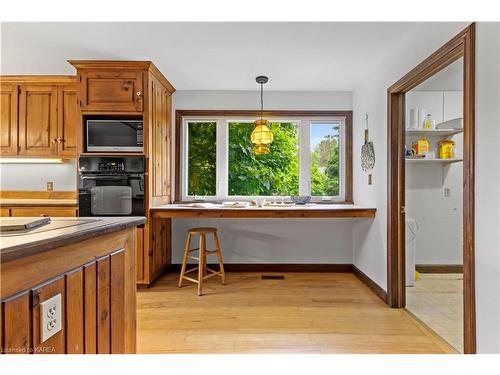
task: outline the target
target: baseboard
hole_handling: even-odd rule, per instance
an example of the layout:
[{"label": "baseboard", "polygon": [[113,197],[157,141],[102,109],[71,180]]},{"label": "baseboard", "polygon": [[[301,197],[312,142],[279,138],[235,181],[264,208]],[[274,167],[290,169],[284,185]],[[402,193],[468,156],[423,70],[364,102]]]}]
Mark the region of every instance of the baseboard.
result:
[{"label": "baseboard", "polygon": [[[276,263],[225,263],[224,267],[227,272],[343,272],[348,273],[352,272],[352,264],[298,264]],[[171,264],[168,269],[169,272],[180,272],[181,264]]]},{"label": "baseboard", "polygon": [[436,264],[418,264],[415,266],[417,271],[421,273],[463,273],[463,265]]},{"label": "baseboard", "polygon": [[352,273],[371,290],[385,303],[387,303],[387,292],[383,289],[364,273],[358,268],[354,265],[352,265]]}]

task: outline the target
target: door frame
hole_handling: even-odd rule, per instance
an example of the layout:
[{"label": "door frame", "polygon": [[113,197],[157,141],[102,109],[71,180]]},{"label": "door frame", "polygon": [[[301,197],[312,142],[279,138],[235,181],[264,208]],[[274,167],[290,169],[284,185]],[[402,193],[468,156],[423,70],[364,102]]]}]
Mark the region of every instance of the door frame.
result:
[{"label": "door frame", "polygon": [[475,22],[467,27],[399,80],[388,88],[388,153],[387,170],[388,174],[387,259],[387,304],[394,308],[405,308],[405,161],[404,156],[405,134],[405,94],[450,64],[462,57],[464,64],[464,98],[463,169],[463,251],[464,273],[463,281],[464,305],[464,353],[476,353],[475,298],[474,232],[474,163],[475,79]]}]

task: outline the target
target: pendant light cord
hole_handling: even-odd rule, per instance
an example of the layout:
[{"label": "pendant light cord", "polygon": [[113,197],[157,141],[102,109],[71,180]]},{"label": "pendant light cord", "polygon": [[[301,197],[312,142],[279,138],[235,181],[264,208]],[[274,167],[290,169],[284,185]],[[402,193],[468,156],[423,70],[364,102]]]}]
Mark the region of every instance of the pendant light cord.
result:
[{"label": "pendant light cord", "polygon": [[263,120],[263,83],[261,83],[261,120]]}]

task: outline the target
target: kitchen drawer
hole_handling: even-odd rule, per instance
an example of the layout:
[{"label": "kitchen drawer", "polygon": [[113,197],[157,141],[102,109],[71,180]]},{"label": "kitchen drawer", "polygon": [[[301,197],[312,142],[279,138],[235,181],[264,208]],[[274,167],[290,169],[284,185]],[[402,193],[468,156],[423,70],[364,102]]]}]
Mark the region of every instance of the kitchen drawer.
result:
[{"label": "kitchen drawer", "polygon": [[10,208],[10,216],[15,217],[37,217],[41,216],[60,217],[73,217],[77,216],[76,208],[60,207],[29,207],[25,208]]}]

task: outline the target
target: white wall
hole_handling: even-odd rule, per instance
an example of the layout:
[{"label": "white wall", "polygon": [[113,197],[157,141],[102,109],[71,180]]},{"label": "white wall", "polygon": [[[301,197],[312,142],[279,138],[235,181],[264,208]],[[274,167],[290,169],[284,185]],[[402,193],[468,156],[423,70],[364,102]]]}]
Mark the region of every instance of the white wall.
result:
[{"label": "white wall", "polygon": [[[499,159],[500,139],[500,79],[499,75],[500,59],[500,23],[477,23],[476,68],[476,219],[475,228],[476,274],[477,347],[479,353],[500,352],[500,203],[499,199],[500,185]],[[386,61],[375,69],[376,74],[353,92],[354,130],[354,148],[360,148],[363,140],[364,113],[369,113],[371,120],[371,135],[375,142],[377,165],[373,172],[374,184],[369,187],[366,182],[366,174],[362,172],[359,166],[359,154],[354,152],[354,198],[358,204],[374,204],[378,208],[377,217],[373,223],[353,223],[354,264],[381,286],[387,288],[387,273],[386,260],[387,253],[386,228],[387,218],[386,205],[387,183],[386,179],[387,157],[387,88],[444,43],[460,31],[453,25],[442,24],[430,33],[421,33],[410,40],[405,46],[400,48],[397,59]]]},{"label": "white wall", "polygon": [[[462,186],[463,178],[463,163],[455,163],[446,165],[438,164],[414,164],[406,164],[406,219],[412,218],[416,221],[418,228],[418,235],[416,239],[416,264],[463,264],[463,190]],[[406,95],[407,119],[411,108],[425,108],[438,123],[463,116],[463,91],[417,91],[412,90]],[[462,133],[449,138],[456,142],[456,157],[460,158],[463,154],[463,138]],[[444,138],[437,136],[433,137],[429,136],[430,150],[437,150],[439,141]],[[410,136],[406,138],[406,146],[411,149],[411,144],[422,136]],[[456,74],[456,78],[459,82],[455,86],[463,85],[463,74]],[[442,82],[436,77],[432,88],[436,90]],[[445,197],[445,189],[448,189],[449,195]],[[440,76],[441,72],[433,77]],[[448,81],[448,85],[453,83]]]},{"label": "white wall", "polygon": [[[354,169],[353,174],[354,200],[360,205],[374,205],[377,209],[377,214],[374,222],[354,222],[353,230],[354,264],[383,288],[387,289],[387,111],[387,88],[460,31],[466,24],[460,25],[443,23],[434,25],[431,29],[414,34],[403,43],[395,47],[394,56],[388,55],[386,59],[373,68],[373,74],[359,87],[353,91],[353,144],[354,150],[353,157]],[[374,142],[376,155],[376,165],[372,172],[373,178],[373,185],[367,185],[367,174],[361,171],[359,150],[363,144],[364,118],[365,113],[369,113],[370,125],[370,136]]]},{"label": "white wall", "polygon": [[77,187],[76,183],[77,175],[76,159],[72,159],[70,162],[61,164],[0,164],[0,190],[35,191],[45,191],[47,182],[52,180],[54,191],[76,191]]},{"label": "white wall", "polygon": [[[273,219],[269,220],[253,219],[223,220],[175,219],[173,225],[173,263],[180,263],[187,229],[191,227],[209,225],[219,227],[225,263],[352,263],[352,224],[351,220],[334,219],[308,220],[300,219]],[[264,91],[265,109],[276,110],[352,110],[352,96],[350,92],[322,92]],[[176,109],[249,109],[254,110],[259,108],[259,91],[178,91],[174,93],[173,100],[174,117]]]},{"label": "white wall", "polygon": [[476,198],[475,248],[476,272],[476,292],[477,336],[478,352],[485,353],[500,353],[500,347],[500,170],[500,55],[500,23],[479,23],[477,27],[476,52],[476,184],[475,188]]}]

